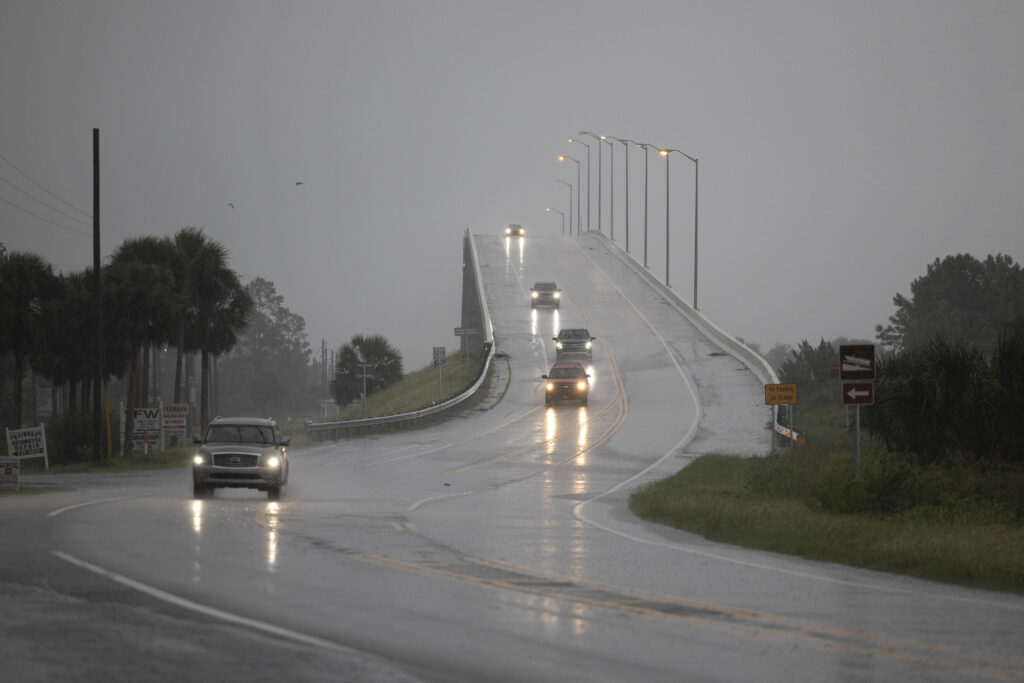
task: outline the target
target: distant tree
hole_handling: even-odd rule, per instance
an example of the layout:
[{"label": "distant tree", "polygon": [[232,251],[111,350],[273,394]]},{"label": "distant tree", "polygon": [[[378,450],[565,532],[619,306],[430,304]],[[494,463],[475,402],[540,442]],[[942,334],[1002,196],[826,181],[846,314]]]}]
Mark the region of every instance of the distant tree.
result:
[{"label": "distant tree", "polygon": [[910,298],[898,293],[892,300],[897,309],[889,320],[889,326],[876,326],[876,338],[885,350],[900,350],[924,344],[938,336],[977,345],[987,352],[991,352],[1001,331],[1024,319],[1024,271],[1007,255],[988,256],[983,262],[967,254],[960,254],[936,260],[927,266],[927,274],[912,281]]},{"label": "distant tree", "polygon": [[43,311],[46,303],[58,295],[60,284],[49,263],[34,254],[14,251],[9,253],[4,252],[0,260],[0,353],[10,353],[14,359],[12,428],[20,428],[22,424],[23,380],[29,355],[41,344],[43,325]]},{"label": "distant tree", "polygon": [[310,352],[303,318],[293,313],[283,305],[283,296],[277,293],[273,283],[258,277],[245,286],[253,303],[253,308],[245,328],[239,332],[237,344],[217,366],[221,400],[234,412],[245,414],[266,414],[303,404],[310,389],[308,384]]},{"label": "distant tree", "polygon": [[791,358],[783,362],[778,373],[781,383],[796,383],[801,403],[814,403],[821,402],[827,394],[829,378],[829,366],[836,363],[838,359],[836,347],[822,338],[817,348],[805,340],[796,349],[791,351]]},{"label": "distant tree", "polygon": [[329,388],[339,405],[345,405],[362,396],[363,384],[364,364],[369,364],[365,369],[366,376],[366,392],[368,396],[401,379],[404,373],[401,353],[387,342],[386,338],[381,335],[357,335],[340,348],[335,359],[335,374]]},{"label": "distant tree", "polygon": [[792,347],[788,344],[784,343],[777,343],[763,356],[777,373],[781,372],[782,367],[793,351]]}]

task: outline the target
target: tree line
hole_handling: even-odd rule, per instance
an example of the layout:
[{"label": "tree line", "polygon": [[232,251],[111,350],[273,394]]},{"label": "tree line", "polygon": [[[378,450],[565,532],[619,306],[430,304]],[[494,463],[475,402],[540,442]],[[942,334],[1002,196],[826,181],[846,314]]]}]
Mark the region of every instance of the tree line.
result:
[{"label": "tree line", "polygon": [[[1024,271],[1007,255],[988,256],[983,262],[963,253],[929,263],[926,274],[912,281],[910,297],[897,293],[892,300],[896,308],[887,325],[875,327],[878,346],[874,405],[863,408],[864,426],[892,452],[907,453],[922,465],[951,461],[991,463],[1024,463],[1024,315]],[[795,349],[777,346],[767,355],[784,383],[797,383],[802,403],[824,405],[838,400],[837,381],[830,379],[829,366],[839,363],[838,346],[853,342],[844,339],[822,340],[815,346],[805,340]]]},{"label": "tree line", "polygon": [[[199,427],[205,427],[211,412],[210,391],[214,360],[231,352],[242,338],[249,344],[250,378],[267,378],[275,359],[260,365],[251,359],[269,348],[284,345],[292,352],[285,371],[292,372],[309,360],[303,321],[282,307],[271,283],[258,279],[246,287],[228,264],[228,250],[195,227],[185,227],[171,237],[147,236],[127,239],[115,249],[108,265],[101,267],[103,341],[102,357],[104,385],[117,378],[125,381],[125,434],[132,432],[133,411],[149,393],[151,348],[175,348],[173,402],[182,402],[184,361],[189,353],[201,358]],[[6,423],[15,428],[24,424],[24,380],[28,371],[67,388],[67,414],[86,415],[92,411],[91,388],[99,355],[93,331],[100,312],[95,309],[92,268],[68,274],[55,274],[51,265],[36,254],[0,250],[0,361],[11,371],[10,393],[4,392]],[[283,343],[273,336],[285,328]],[[124,453],[130,452],[131,442],[125,438]],[[309,375],[304,369],[296,374],[305,379]]]}]

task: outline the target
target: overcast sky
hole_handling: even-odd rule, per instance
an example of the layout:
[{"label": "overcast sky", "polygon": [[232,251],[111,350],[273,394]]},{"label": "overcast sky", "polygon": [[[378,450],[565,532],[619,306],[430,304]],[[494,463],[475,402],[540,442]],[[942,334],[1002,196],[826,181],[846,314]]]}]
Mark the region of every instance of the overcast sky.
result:
[{"label": "overcast sky", "polygon": [[[507,222],[522,223],[532,235],[559,235],[562,220],[546,206],[568,212],[568,189],[555,179],[576,182],[575,165],[556,162],[559,152],[581,159],[586,203],[586,148],[566,141],[580,130],[682,150],[699,161],[700,308],[718,327],[763,346],[841,336],[866,338],[894,312],[892,302],[937,256],[1004,253],[1024,263],[1024,3],[979,1],[719,2],[549,2],[147,1],[106,2],[2,0],[0,15],[0,240],[10,250],[36,252],[65,273],[91,264],[90,219],[50,195],[92,213],[92,128],[100,128],[103,255],[131,236],[171,235],[183,226],[199,226],[229,250],[230,264],[244,280],[271,279],[289,309],[305,318],[312,348],[336,348],[357,333],[381,333],[403,352],[409,370],[427,365],[434,345],[458,346],[462,232],[497,234]],[[694,164],[678,154],[670,156],[671,284],[688,301],[692,297]],[[648,265],[664,276],[665,161],[650,155]],[[643,232],[643,151],[630,153],[630,249],[638,253]],[[615,237],[625,240],[625,146],[615,148]],[[591,143],[592,227],[597,228],[598,144]],[[608,185],[604,188],[605,231],[609,229]],[[605,182],[611,163],[604,145]]]}]

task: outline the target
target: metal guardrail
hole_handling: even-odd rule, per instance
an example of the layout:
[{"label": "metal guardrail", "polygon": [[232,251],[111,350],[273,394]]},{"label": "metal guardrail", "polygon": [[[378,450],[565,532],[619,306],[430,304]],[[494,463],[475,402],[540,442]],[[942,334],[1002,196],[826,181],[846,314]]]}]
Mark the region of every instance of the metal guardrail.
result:
[{"label": "metal guardrail", "polygon": [[319,439],[324,434],[330,431],[332,440],[337,440],[338,432],[342,432],[347,436],[354,432],[358,433],[386,426],[405,426],[434,417],[458,406],[470,398],[479,390],[486,378],[495,353],[493,338],[493,329],[483,289],[478,256],[471,232],[467,230],[472,253],[477,294],[480,300],[482,315],[486,337],[484,348],[486,354],[481,364],[479,373],[474,383],[461,393],[441,403],[415,411],[384,416],[332,422],[307,422],[303,430],[308,434],[317,434]]}]

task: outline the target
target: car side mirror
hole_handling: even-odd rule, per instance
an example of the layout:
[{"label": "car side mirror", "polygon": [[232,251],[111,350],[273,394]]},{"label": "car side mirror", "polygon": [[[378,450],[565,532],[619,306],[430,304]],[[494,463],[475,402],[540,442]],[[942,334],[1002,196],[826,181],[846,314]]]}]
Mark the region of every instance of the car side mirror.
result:
[{"label": "car side mirror", "polygon": [[282,436],[280,440],[279,445],[283,446],[287,446],[290,445],[290,437],[286,436]]},{"label": "car side mirror", "polygon": [[552,340],[557,341],[558,341],[558,338],[556,337],[552,337]]},{"label": "car side mirror", "polygon": [[194,444],[202,444],[203,442],[200,436],[194,434],[192,437],[192,440]]},{"label": "car side mirror", "polygon": [[544,379],[548,379],[548,375],[545,374],[540,376],[542,377],[540,378]]}]

